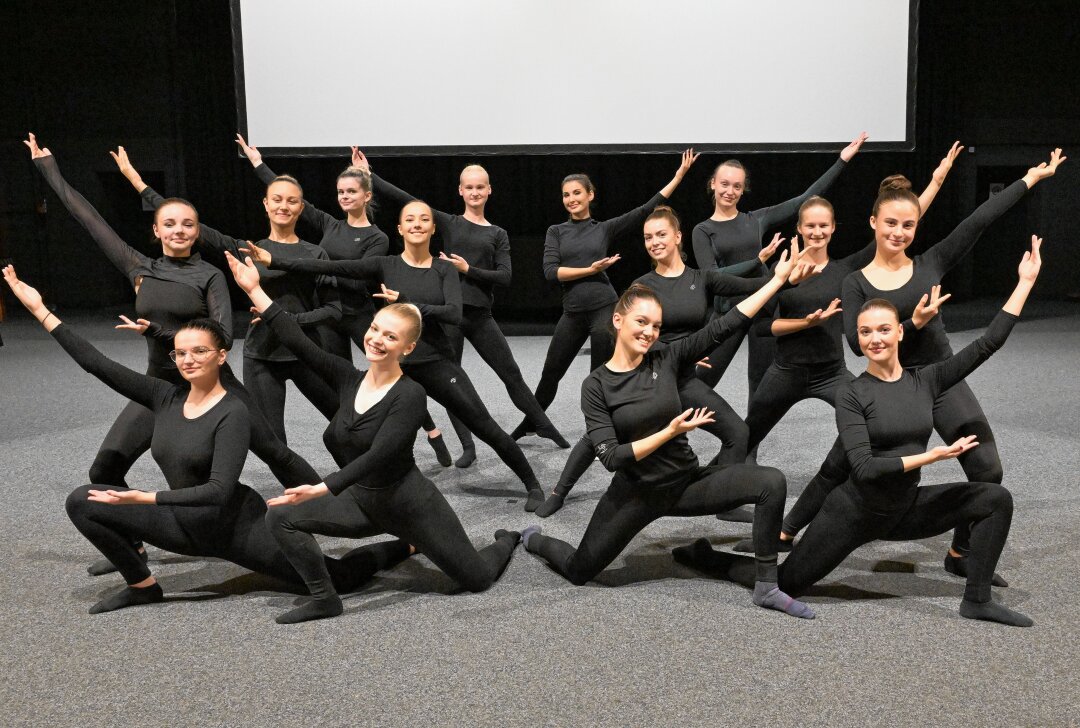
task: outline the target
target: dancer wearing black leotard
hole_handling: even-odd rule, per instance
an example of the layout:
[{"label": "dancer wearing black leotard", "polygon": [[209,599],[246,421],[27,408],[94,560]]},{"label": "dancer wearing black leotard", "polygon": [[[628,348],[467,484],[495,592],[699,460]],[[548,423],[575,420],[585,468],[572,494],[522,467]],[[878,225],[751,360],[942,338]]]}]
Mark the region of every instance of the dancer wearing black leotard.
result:
[{"label": "dancer wearing black leotard", "polygon": [[[80,366],[121,394],[138,402],[154,412],[152,453],[168,482],[169,490],[150,492],[94,483],[74,490],[65,505],[72,522],[120,571],[128,586],[98,602],[89,611],[94,614],[163,600],[163,591],[132,542],[145,542],[181,554],[225,559],[298,586],[303,581],[278,547],[265,524],[266,505],[257,492],[238,482],[248,447],[250,429],[247,407],[221,384],[219,373],[227,358],[225,332],[211,319],[196,319],[180,325],[175,340],[174,355],[184,381],[181,385],[138,373],[112,361],[71,330],[46,308],[38,292],[18,279],[10,265],[2,272],[13,293]],[[340,560],[326,561],[338,589],[352,590],[378,570],[408,556],[409,546],[401,541],[365,546]]]},{"label": "dancer wearing black leotard", "polygon": [[[830,492],[821,509],[779,570],[779,587],[797,596],[835,569],[855,548],[874,540],[912,540],[928,538],[970,524],[971,544],[961,616],[1029,627],[1033,620],[992,600],[991,581],[1011,525],[1013,506],[1011,493],[998,483],[966,482],[918,487],[922,466],[957,457],[981,445],[976,435],[967,434],[950,444],[926,450],[934,422],[934,410],[942,393],[959,383],[1004,344],[1036,280],[1041,264],[1039,239],[1033,235],[1031,252],[1026,253],[1019,267],[1019,281],[1013,293],[984,334],[955,355],[918,369],[903,368],[898,350],[907,333],[893,304],[883,299],[870,299],[860,309],[856,324],[860,347],[868,359],[867,371],[842,387],[837,400],[836,419],[841,442],[851,471],[850,479]],[[746,584],[752,563],[747,559],[713,551],[707,540],[675,550],[679,560]]]},{"label": "dancer wearing black leotard", "polygon": [[[609,329],[612,308],[618,297],[604,271],[620,259],[618,254],[610,255],[611,245],[617,237],[638,227],[655,206],[669,199],[699,155],[691,149],[683,153],[680,165],[671,181],[645,204],[618,217],[601,222],[592,218],[590,210],[596,190],[586,174],[571,174],[564,179],[561,187],[563,205],[571,217],[566,222],[549,227],[546,234],[543,263],[544,276],[550,281],[561,283],[563,311],[550,342],[535,396],[545,410],[555,398],[559,384],[586,339],[590,342],[591,360],[590,371],[611,357],[612,341]],[[516,440],[530,432],[529,420],[523,420],[511,433]]]},{"label": "dancer wearing black leotard", "polygon": [[[941,277],[967,254],[990,224],[1012,207],[1032,186],[1055,173],[1059,164],[1065,160],[1059,148],[1052,153],[1050,161],[1029,169],[1027,175],[981,205],[947,237],[912,259],[905,254],[916,232],[921,202],[911,194],[907,180],[899,175],[885,179],[870,221],[875,230],[876,254],[871,264],[845,277],[841,305],[849,312],[856,312],[867,299],[879,296],[897,307],[905,328],[905,341],[899,354],[904,367],[916,369],[948,358],[952,353],[940,316],[935,316],[937,305],[949,296],[939,296]],[[1003,473],[993,433],[979,403],[965,381],[943,392],[933,408],[934,428],[946,443],[966,434],[976,434],[981,446],[959,456],[959,462],[970,481],[1001,483]],[[785,535],[794,536],[819,509],[828,493],[848,478],[848,468],[840,448],[836,444],[784,523]],[[944,568],[959,576],[965,575],[963,557],[967,547],[968,529],[958,528]],[[859,347],[853,315],[845,321],[849,346]]]},{"label": "dancer wearing black leotard", "polygon": [[335,616],[343,611],[324,558],[312,533],[355,538],[391,532],[416,546],[439,567],[472,592],[486,589],[496,580],[508,564],[520,534],[498,530],[495,542],[479,552],[472,546],[458,518],[434,484],[418,471],[413,456],[413,445],[424,414],[426,395],[421,386],[402,374],[401,360],[413,353],[421,328],[421,313],[413,304],[395,303],[378,312],[365,338],[365,353],[370,363],[369,371],[356,371],[349,361],[322,350],[306,338],[298,325],[260,289],[258,272],[249,259],[246,264],[229,259],[238,284],[279,337],[307,365],[319,372],[339,393],[340,407],[324,434],[324,441],[341,469],[317,485],[301,486],[269,501],[268,525],[292,564],[302,574],[314,600],[278,617],[278,623],[292,623]]},{"label": "dancer wearing black leotard", "polygon": [[[692,236],[693,249],[698,268],[704,271],[754,259],[761,248],[766,231],[795,216],[800,205],[811,196],[824,194],[869,137],[865,132],[841,151],[839,158],[830,169],[801,195],[776,205],[746,212],[737,209],[741,198],[749,188],[748,174],[740,161],[732,159],[719,164],[709,181],[708,190],[714,205],[714,215],[695,226]],[[753,397],[763,375],[775,356],[775,340],[771,337],[760,337],[750,329],[748,363],[749,398]],[[697,375],[711,387],[715,387],[734,357],[747,332],[742,332],[728,339],[707,356],[710,368],[700,368]],[[716,299],[716,312],[721,314],[739,300],[733,299]]]},{"label": "dancer wearing black leotard", "polygon": [[295,271],[356,278],[380,282],[383,292],[375,295],[389,302],[403,301],[418,304],[425,323],[416,349],[404,364],[405,373],[424,388],[429,396],[458,417],[483,441],[489,444],[522,481],[529,493],[525,509],[533,512],[544,500],[543,491],[521,449],[498,425],[491,416],[464,370],[454,362],[448,338],[440,324],[459,322],[461,313],[461,288],[455,269],[447,262],[433,258],[430,252],[430,241],[435,229],[433,212],[425,202],[415,201],[403,207],[398,229],[405,242],[405,249],[401,256],[376,257],[358,261],[336,261],[279,257],[270,251],[251,245],[243,250],[271,271]]},{"label": "dancer wearing black leotard", "polygon": [[[776,337],[776,357],[761,380],[765,385],[758,388],[749,402],[746,421],[749,431],[748,449],[751,453],[793,405],[805,399],[817,398],[835,407],[835,394],[840,385],[853,377],[844,364],[842,319],[839,315],[843,281],[848,274],[868,264],[875,254],[877,244],[873,241],[860,251],[840,259],[829,258],[828,247],[835,229],[835,216],[831,203],[816,194],[803,202],[798,211],[797,233],[802,236],[806,261],[815,265],[819,275],[804,285],[783,291],[766,306],[752,329],[759,336]],[[921,216],[929,208],[963,147],[956,141],[932,175],[931,181],[918,199]],[[922,312],[931,318],[936,309]]]},{"label": "dancer wearing black leotard", "polygon": [[[256,404],[281,442],[287,442],[284,420],[286,382],[291,380],[302,394],[329,420],[336,410],[336,395],[326,383],[297,362],[295,356],[279,343],[269,329],[253,319],[247,331],[244,346],[244,381]],[[317,336],[319,324],[341,318],[341,305],[335,281],[325,276],[264,273],[264,284],[283,308],[292,313],[313,338]],[[321,248],[299,238],[295,232],[295,225],[304,207],[302,188],[294,178],[282,176],[268,186],[263,202],[271,227],[270,237],[258,243],[281,258],[290,257],[328,260],[328,254]],[[219,252],[242,256],[241,249],[248,241],[228,236],[206,225],[200,225],[199,243]],[[129,166],[121,169],[146,203],[156,210],[165,199],[144,182],[135,170]]]},{"label": "dancer wearing black leotard", "polygon": [[713,514],[739,504],[756,503],[754,533],[758,546],[754,603],[809,619],[813,611],[780,591],[776,584],[776,538],[768,530],[780,524],[786,487],[783,474],[775,469],[743,464],[719,468],[701,468],[685,434],[712,419],[706,408],[683,410],[678,391],[679,375],[726,336],[748,322],[793,272],[797,251],[793,245],[791,261],[784,253],[771,280],[722,317],[714,317],[704,329],[689,335],[660,350],[650,351],[660,329],[662,310],[654,294],[646,287],[635,283],[620,297],[612,317],[617,339],[612,360],[592,372],[582,385],[581,401],[590,440],[595,443],[597,456],[615,476],[596,508],[577,549],[560,540],[542,535],[538,526],[529,526],[522,534],[526,549],[543,557],[551,567],[575,584],[585,584],[606,567],[646,525],[663,516],[696,516]]},{"label": "dancer wearing black leotard", "polygon": [[[156,260],[146,257],[122,240],[93,207],[67,183],[48,149],[40,149],[32,133],[27,142],[36,166],[65,207],[87,231],[113,265],[125,275],[135,289],[136,323],[122,316],[127,323],[117,327],[143,333],[148,349],[147,375],[179,384],[183,381],[175,365],[168,357],[175,331],[189,319],[208,317],[218,322],[226,334],[226,347],[231,346],[232,311],[226,282],[220,271],[191,250],[199,232],[198,215],[188,201],[166,199],[155,215],[154,233],[162,242],[164,255]],[[149,448],[153,430],[153,414],[137,402],[129,402],[111,427],[90,469],[90,480],[96,484],[126,486],[125,477],[132,464]],[[257,413],[249,418],[252,427],[251,450],[268,465],[280,483],[289,487],[319,479],[315,470],[274,435],[265,419]],[[222,370],[222,384],[250,407],[251,397],[227,365]],[[111,570],[105,563],[93,565],[91,574]],[[125,164],[127,156],[122,146],[114,156]]]},{"label": "dancer wearing black leotard", "polygon": [[[508,344],[492,315],[493,286],[510,286],[512,272],[509,238],[505,230],[488,222],[485,216],[486,203],[492,193],[488,173],[480,165],[470,165],[461,171],[458,190],[465,203],[465,213],[456,215],[434,210],[436,225],[443,243],[439,258],[452,264],[459,274],[462,290],[462,316],[460,324],[446,326],[457,364],[461,363],[465,338],[469,340],[481,357],[495,372],[503,383],[512,401],[530,423],[529,429],[565,448],[570,445],[549,419],[533,394],[526,385]],[[459,467],[467,467],[475,460],[475,448],[468,430],[457,418],[450,415],[464,451],[455,464]],[[372,173],[375,190],[401,206],[416,198]],[[369,160],[356,148],[353,159],[354,166],[370,169]]]},{"label": "dancer wearing black leotard", "polygon": [[[704,272],[685,266],[682,256],[682,237],[678,218],[672,209],[663,205],[655,208],[644,223],[644,241],[655,270],[635,280],[654,292],[664,311],[664,323],[655,348],[660,349],[702,328],[711,316],[713,297],[748,294],[757,290],[766,282],[765,278],[751,279],[736,277],[761,271],[758,259],[734,265],[722,271]],[[746,454],[747,428],[742,419],[718,393],[695,376],[695,364],[691,364],[679,373],[678,390],[684,406],[705,407],[714,412],[714,421],[701,427],[719,438],[723,446],[716,462],[731,464],[744,461]],[[596,458],[592,443],[586,435],[573,448],[553,492],[536,512],[539,517],[548,517],[560,509],[566,496]],[[761,258],[770,257],[775,245],[762,250]]]}]

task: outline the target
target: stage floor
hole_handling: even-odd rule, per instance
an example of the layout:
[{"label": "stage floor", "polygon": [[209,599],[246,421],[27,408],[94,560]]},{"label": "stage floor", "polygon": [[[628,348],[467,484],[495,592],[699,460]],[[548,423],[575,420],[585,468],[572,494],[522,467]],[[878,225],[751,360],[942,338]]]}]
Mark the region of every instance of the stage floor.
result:
[{"label": "stage floor", "polygon": [[[1078,552],[1080,548],[1080,439],[1078,435],[1080,306],[1035,303],[1003,350],[969,379],[992,423],[1016,507],[1012,531],[998,569],[1013,586],[995,590],[997,599],[1035,618],[1029,630],[967,621],[956,614],[964,584],[940,568],[949,536],[907,543],[876,543],[858,550],[808,599],[818,619],[802,621],[752,606],[748,591],[676,565],[669,550],[705,535],[720,547],[749,535],[749,526],[706,519],[663,519],[646,528],[595,583],[575,588],[520,548],[499,583],[483,594],[461,593],[422,556],[410,559],[345,599],[346,613],[336,619],[283,628],[272,620],[303,598],[229,563],[177,557],[151,548],[151,565],[167,593],[166,604],[89,617],[89,606],[122,583],[117,575],[90,578],[84,567],[98,555],[68,521],[62,505],[70,489],[83,484],[97,446],[122,405],[119,397],[78,368],[42,330],[23,317],[3,324],[0,354],[0,436],[4,507],[0,511],[0,660],[3,725],[677,725],[1075,725],[1080,715]],[[430,449],[418,439],[418,462],[453,505],[475,543],[488,543],[496,528],[521,528],[541,520],[522,511],[522,487],[482,442],[477,465],[465,470],[439,468]],[[760,463],[779,467],[788,477],[789,508],[836,437],[832,410],[817,401],[799,404],[761,446]],[[596,463],[558,514],[542,522],[546,533],[577,543],[610,475]],[[290,444],[323,473],[334,465],[320,443],[325,421],[291,388],[286,414]],[[145,345],[100,317],[70,316],[69,323],[118,361],[142,370]],[[497,420],[509,431],[520,419],[496,377],[470,348],[464,365]],[[576,399],[589,359],[578,357],[549,412],[571,441],[584,431]],[[546,490],[555,483],[568,452],[531,437],[521,444]],[[530,386],[538,380],[548,337],[512,337],[512,347]],[[745,412],[745,350],[718,388],[740,413]],[[267,468],[252,455],[244,471],[244,481],[269,497],[280,490]],[[146,455],[128,477],[135,487],[159,488],[164,478]],[[961,468],[953,460],[926,468],[923,483],[962,480]],[[967,306],[948,320],[988,321],[993,306]],[[719,447],[708,435],[693,432],[692,442],[704,461]],[[433,405],[432,414],[458,450],[445,412]],[[954,348],[971,341],[977,330],[952,334]],[[326,551],[340,554],[349,542],[326,538]],[[242,343],[231,354],[238,374]]]}]

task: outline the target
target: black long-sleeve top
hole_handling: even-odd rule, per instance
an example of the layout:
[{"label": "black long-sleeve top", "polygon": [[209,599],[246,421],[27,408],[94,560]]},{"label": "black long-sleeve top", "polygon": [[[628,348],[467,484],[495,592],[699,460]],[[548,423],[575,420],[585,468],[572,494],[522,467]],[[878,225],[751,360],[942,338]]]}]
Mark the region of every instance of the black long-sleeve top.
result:
[{"label": "black long-sleeve top", "polygon": [[78,334],[62,324],[52,330],[53,337],[81,367],[120,394],[150,409],[154,414],[154,427],[151,448],[152,455],[162,471],[171,490],[156,492],[157,504],[184,506],[229,506],[237,504],[243,493],[239,479],[248,450],[250,434],[249,413],[243,402],[228,391],[222,399],[201,415],[188,419],[182,411],[190,390],[188,384],[179,385],[133,371],[107,358]]},{"label": "black long-sleeve top", "polygon": [[[819,274],[797,286],[785,289],[762,309],[762,314],[755,319],[755,332],[762,336],[772,336],[772,322],[777,319],[801,319],[820,309],[825,310],[834,299],[841,297],[844,279],[853,271],[863,267],[873,260],[877,244],[873,241],[858,252],[840,259],[831,259]],[[803,366],[832,365],[844,362],[843,341],[843,321],[840,315],[835,315],[822,323],[794,333],[777,336],[776,363],[786,366]]]},{"label": "black long-sleeve top", "polygon": [[148,374],[177,383],[182,380],[177,369],[168,356],[176,332],[187,320],[208,317],[221,323],[227,338],[227,348],[231,347],[232,313],[227,284],[222,272],[195,253],[186,258],[164,256],[153,260],[128,245],[111,227],[82,195],[73,189],[63,177],[53,155],[34,159],[37,168],[71,214],[87,231],[111,263],[125,275],[136,291],[135,307],[136,317],[149,320],[152,324],[145,335],[148,353]]},{"label": "black long-sleeve top", "polygon": [[398,302],[415,304],[420,310],[423,324],[421,337],[406,364],[419,364],[454,358],[448,337],[440,324],[460,324],[462,312],[461,288],[456,269],[446,261],[434,258],[429,268],[411,266],[400,256],[371,257],[362,260],[336,261],[293,258],[279,258],[273,255],[270,270],[297,271],[376,281],[399,293]]},{"label": "black long-sleeve top", "polygon": [[[548,281],[558,282],[558,271],[559,267],[578,268],[587,268],[598,260],[609,256],[610,246],[616,237],[635,228],[640,228],[653,209],[668,199],[658,192],[645,204],[618,217],[601,222],[590,217],[584,220],[571,220],[549,227],[546,234],[543,261],[544,274]],[[574,280],[562,282],[564,312],[576,312],[594,310],[618,301],[618,297],[605,272],[601,272]]]},{"label": "black long-sleeve top", "polygon": [[355,399],[367,371],[358,371],[346,360],[323,350],[307,338],[301,328],[275,302],[261,315],[281,341],[292,350],[299,360],[318,374],[339,393],[339,408],[324,431],[323,440],[341,470],[324,477],[324,482],[335,495],[352,486],[374,489],[391,488],[416,469],[413,446],[426,412],[426,393],[422,386],[404,375],[393,384],[381,400],[362,413],[356,412]]},{"label": "black long-sleeve top", "polygon": [[844,324],[849,346],[854,353],[861,356],[857,330],[858,311],[866,300],[880,297],[891,302],[897,307],[900,319],[904,324],[904,338],[900,348],[900,361],[904,367],[918,367],[944,360],[952,354],[941,311],[920,330],[914,327],[909,320],[922,295],[930,293],[932,286],[940,284],[942,277],[966,255],[989,226],[1023,197],[1028,188],[1023,180],[1018,180],[1000,193],[983,203],[945,238],[924,252],[912,258],[912,275],[908,282],[896,289],[883,291],[870,284],[862,270],[856,270],[844,280],[842,290],[842,307],[844,311]]},{"label": "black long-sleeve top", "polygon": [[[801,204],[811,196],[824,194],[835,181],[846,166],[845,162],[838,158],[834,165],[800,195],[779,204],[747,212],[739,211],[734,218],[722,221],[707,219],[695,226],[692,233],[692,245],[698,269],[707,270],[725,266],[755,258],[761,250],[764,236],[768,230],[795,217]],[[715,302],[718,311],[735,302],[719,299]]]},{"label": "black long-sleeve top", "polygon": [[897,512],[910,506],[920,479],[920,468],[904,472],[902,457],[924,453],[933,427],[934,402],[940,393],[960,382],[1003,345],[1018,318],[1001,310],[984,334],[956,354],[920,369],[904,369],[900,379],[892,382],[883,381],[866,372],[842,386],[837,395],[836,418],[840,439],[851,467],[851,479],[866,508],[879,513]]},{"label": "black long-sleeve top", "polygon": [[[341,320],[342,308],[334,280],[330,277],[314,275],[286,275],[281,270],[271,271],[261,264],[257,264],[263,289],[289,312],[295,315],[299,325],[310,329],[310,335],[315,337],[317,324],[330,320]],[[244,357],[268,361],[292,361],[296,359],[290,351],[279,343],[269,328],[255,323],[249,326],[245,338]],[[302,240],[296,243],[284,243],[263,239],[256,244],[269,251],[275,260],[291,258],[328,260],[328,255],[322,248]],[[248,246],[246,240],[230,237],[205,224],[200,223],[200,243],[222,253],[227,252],[242,261],[246,256],[239,248]],[[144,200],[156,210],[165,199],[148,185],[141,194]]]},{"label": "black long-sleeve top", "polygon": [[[325,250],[330,260],[355,260],[375,256],[386,256],[389,252],[389,240],[386,234],[374,224],[364,227],[354,227],[345,220],[334,217],[306,201],[300,219],[318,232],[320,236],[319,246]],[[369,289],[360,281],[349,279],[335,280],[344,314],[355,315],[372,315],[374,308]],[[255,168],[256,176],[264,183],[268,185],[278,177],[264,162]]]},{"label": "black long-sleeve top", "polygon": [[[510,244],[508,234],[503,228],[493,225],[480,225],[460,216],[433,209],[436,225],[436,232],[441,238],[446,255],[455,254],[465,259],[469,265],[468,273],[459,274],[462,292],[462,304],[489,309],[493,302],[493,286],[510,286],[512,275]],[[375,191],[402,205],[418,199],[374,174],[372,178]]]},{"label": "black long-sleeve top", "polygon": [[614,372],[605,365],[597,368],[583,382],[581,389],[581,407],[585,417],[588,435],[599,458],[606,468],[645,487],[664,487],[681,483],[691,476],[698,462],[685,433],[677,435],[641,461],[635,460],[632,443],[662,430],[684,410],[678,391],[679,373],[698,360],[735,331],[749,325],[750,320],[735,307],[723,316],[712,318],[705,327],[662,348],[648,351],[639,366],[629,372]]}]

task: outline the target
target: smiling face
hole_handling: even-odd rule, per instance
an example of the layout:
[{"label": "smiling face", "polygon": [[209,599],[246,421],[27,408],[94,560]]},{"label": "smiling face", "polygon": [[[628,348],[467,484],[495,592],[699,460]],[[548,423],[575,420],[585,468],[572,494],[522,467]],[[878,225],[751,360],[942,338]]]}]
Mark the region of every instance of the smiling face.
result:
[{"label": "smiling face", "polygon": [[870,218],[870,223],[875,232],[875,237],[878,251],[890,254],[900,253],[907,249],[913,240],[919,218],[919,208],[913,203],[906,200],[891,200],[882,203],[879,207],[877,215]]},{"label": "smiling face", "polygon": [[903,330],[894,311],[885,308],[874,307],[860,312],[857,321],[857,332],[861,351],[870,361],[883,367],[888,367],[898,360],[898,348],[903,336]]},{"label": "smiling face", "polygon": [[583,219],[589,216],[589,207],[596,194],[590,191],[579,181],[571,181],[563,184],[562,189],[562,200],[564,207],[573,219]]},{"label": "smiling face", "polygon": [[646,297],[639,297],[624,314],[614,313],[612,321],[616,332],[617,343],[632,354],[643,356],[658,339],[662,322],[662,308],[656,300]]},{"label": "smiling face", "polygon": [[802,211],[797,228],[798,233],[802,237],[806,252],[827,247],[835,230],[835,224],[832,210],[822,205],[811,205]]},{"label": "smiling face", "polygon": [[435,229],[434,217],[431,208],[425,202],[415,201],[409,203],[403,208],[399,219],[398,230],[407,246],[428,246]]},{"label": "smiling face", "polygon": [[199,235],[199,228],[197,214],[191,206],[181,203],[174,202],[165,204],[157,210],[153,227],[154,236],[161,241],[164,254],[173,257],[190,257],[191,249]]},{"label": "smiling face", "polygon": [[337,200],[340,207],[344,212],[356,215],[361,215],[372,198],[372,191],[364,189],[359,178],[352,176],[342,176],[337,179]]},{"label": "smiling face", "polygon": [[293,225],[303,210],[304,205],[300,188],[295,184],[286,180],[277,180],[268,187],[263,203],[269,219],[274,224],[285,227]]},{"label": "smiling face", "polygon": [[212,335],[207,331],[196,329],[179,329],[174,338],[174,348],[176,365],[182,377],[189,382],[204,379],[218,380],[221,366],[225,363],[227,356],[226,351],[218,347]]},{"label": "smiling face", "polygon": [[476,165],[471,165],[463,170],[459,179],[459,187],[458,191],[468,207],[473,208],[483,208],[491,194],[491,188],[488,174],[483,168]]},{"label": "smiling face", "polygon": [[721,165],[717,169],[710,183],[710,188],[713,192],[715,204],[723,208],[734,208],[741,199],[746,187],[746,173],[745,169],[727,165]]},{"label": "smiling face", "polygon": [[364,337],[365,354],[369,362],[398,361],[414,349],[416,334],[413,323],[403,317],[386,310],[379,310]]},{"label": "smiling face", "polygon": [[681,254],[681,232],[676,231],[669,220],[662,217],[647,220],[644,226],[644,242],[647,254],[658,264],[669,265]]}]

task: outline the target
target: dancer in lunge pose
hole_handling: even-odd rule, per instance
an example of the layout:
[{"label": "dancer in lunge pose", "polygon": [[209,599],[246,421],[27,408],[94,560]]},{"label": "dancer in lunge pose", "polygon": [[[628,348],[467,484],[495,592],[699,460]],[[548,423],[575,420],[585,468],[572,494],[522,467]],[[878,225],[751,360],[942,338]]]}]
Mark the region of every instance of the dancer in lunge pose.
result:
[{"label": "dancer in lunge pose", "polygon": [[[855,324],[860,349],[868,360],[866,372],[842,387],[837,398],[836,420],[842,445],[852,477],[830,492],[805,534],[778,570],[779,588],[797,597],[836,568],[857,547],[875,540],[915,540],[970,526],[970,550],[967,583],[959,610],[962,617],[993,621],[1015,626],[1032,626],[1032,619],[991,600],[992,578],[1011,525],[1013,506],[1011,493],[997,482],[966,482],[918,487],[922,466],[957,457],[981,447],[977,434],[964,434],[950,444],[926,450],[940,396],[959,383],[1003,345],[1020,314],[1041,268],[1041,240],[1033,235],[1031,251],[1023,254],[1016,288],[983,335],[955,355],[917,369],[904,368],[899,354],[908,333],[894,304],[876,297],[861,305]],[[748,558],[714,551],[706,539],[675,550],[677,560],[746,584],[755,564]]]},{"label": "dancer in lunge pose", "polygon": [[377,313],[363,339],[370,368],[359,372],[350,361],[324,351],[308,339],[298,325],[260,288],[258,271],[249,257],[245,263],[228,257],[236,281],[280,340],[338,391],[340,407],[324,433],[324,441],[341,469],[319,483],[296,487],[269,501],[267,522],[285,554],[304,579],[314,599],[276,618],[279,623],[294,623],[340,615],[343,608],[324,557],[313,534],[358,538],[389,532],[414,545],[450,576],[472,591],[486,590],[506,568],[519,538],[518,532],[498,530],[494,543],[479,551],[472,546],[456,515],[434,484],[418,471],[413,456],[414,438],[424,416],[426,396],[423,388],[403,373],[400,363],[414,352],[422,327],[420,310],[411,303],[393,303]]},{"label": "dancer in lunge pose", "polygon": [[712,412],[703,407],[685,409],[679,394],[679,374],[726,337],[749,322],[767,300],[791,277],[794,283],[807,271],[795,268],[799,255],[794,244],[790,260],[785,251],[768,282],[722,317],[714,317],[706,327],[659,350],[652,350],[661,328],[663,310],[654,292],[636,282],[620,297],[612,317],[616,344],[612,359],[591,373],[582,386],[582,407],[590,439],[601,462],[615,474],[608,490],[600,499],[578,547],[542,534],[538,526],[527,527],[522,534],[526,549],[544,558],[554,569],[576,585],[585,584],[606,567],[646,525],[663,516],[696,516],[714,514],[740,504],[755,503],[756,579],[753,603],[808,619],[814,612],[778,589],[775,529],[782,518],[786,489],[784,475],[776,469],[744,464],[706,468],[700,467],[685,434],[712,421]]},{"label": "dancer in lunge pose", "polygon": [[[89,484],[71,492],[65,506],[74,525],[120,572],[127,585],[89,608],[91,615],[164,600],[164,593],[134,543],[144,542],[183,555],[221,558],[296,586],[303,584],[265,525],[266,504],[257,492],[238,481],[248,449],[250,430],[247,406],[222,384],[220,375],[227,358],[226,338],[219,324],[209,319],[195,319],[179,325],[171,353],[184,380],[178,384],[135,372],[107,358],[46,308],[38,291],[19,280],[11,265],[2,274],[18,299],[81,367],[124,396],[153,411],[153,439],[151,451],[170,488],[163,491],[146,491],[108,484]],[[396,541],[365,546],[338,559],[326,559],[325,567],[338,591],[352,591],[376,572],[409,555],[409,544]]]}]

